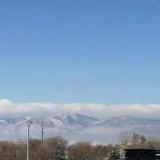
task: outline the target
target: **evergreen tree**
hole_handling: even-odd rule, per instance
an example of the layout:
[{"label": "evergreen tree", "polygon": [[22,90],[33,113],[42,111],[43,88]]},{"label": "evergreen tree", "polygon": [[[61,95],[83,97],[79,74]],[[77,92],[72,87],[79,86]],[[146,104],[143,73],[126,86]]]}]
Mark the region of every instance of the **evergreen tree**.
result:
[{"label": "evergreen tree", "polygon": [[109,160],[119,160],[120,158],[119,150],[118,147],[116,147],[112,150]]},{"label": "evergreen tree", "polygon": [[55,151],[55,158],[53,159],[58,160],[65,160],[65,154],[64,147],[59,144],[57,144]]}]

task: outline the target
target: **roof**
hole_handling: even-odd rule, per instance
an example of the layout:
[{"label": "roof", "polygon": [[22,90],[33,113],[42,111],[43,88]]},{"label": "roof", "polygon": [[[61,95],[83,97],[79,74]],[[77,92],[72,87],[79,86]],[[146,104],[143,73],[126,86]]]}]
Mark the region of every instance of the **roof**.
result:
[{"label": "roof", "polygon": [[160,149],[156,149],[146,148],[128,148],[124,150],[151,150],[160,151]]}]

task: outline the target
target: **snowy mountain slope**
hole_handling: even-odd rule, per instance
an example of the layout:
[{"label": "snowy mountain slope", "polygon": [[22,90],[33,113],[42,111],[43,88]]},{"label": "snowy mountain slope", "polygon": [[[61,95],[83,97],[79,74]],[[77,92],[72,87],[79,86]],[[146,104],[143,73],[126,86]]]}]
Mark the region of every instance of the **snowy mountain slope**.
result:
[{"label": "snowy mountain slope", "polygon": [[111,126],[118,127],[116,126],[121,127],[135,127],[146,126],[150,127],[150,126],[154,127],[152,126],[157,126],[157,124],[160,128],[160,120],[145,119],[135,118],[127,116],[121,116],[123,117],[118,117],[112,118],[108,120],[102,122],[101,125]]},{"label": "snowy mountain slope", "polygon": [[22,139],[26,138],[26,132],[27,124],[32,120],[31,131],[31,136],[34,138],[40,138],[41,132],[41,124],[43,120],[44,125],[44,129],[45,137],[54,136],[62,136],[71,141],[81,141],[79,140],[95,141],[101,143],[110,143],[117,142],[119,136],[121,132],[137,132],[149,136],[159,136],[160,130],[160,120],[144,119],[129,117],[127,116],[117,117],[106,120],[101,121],[96,118],[83,115],[79,114],[75,114],[67,115],[60,114],[47,117],[13,117],[0,119],[0,133],[1,139]]}]

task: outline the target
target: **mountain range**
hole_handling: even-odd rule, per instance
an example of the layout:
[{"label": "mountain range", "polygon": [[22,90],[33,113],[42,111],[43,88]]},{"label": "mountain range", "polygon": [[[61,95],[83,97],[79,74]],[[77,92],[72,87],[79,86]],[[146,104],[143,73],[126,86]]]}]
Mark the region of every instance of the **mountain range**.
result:
[{"label": "mountain range", "polygon": [[43,121],[44,129],[44,137],[46,138],[52,136],[61,136],[68,140],[71,143],[78,141],[89,141],[93,143],[118,143],[120,134],[123,132],[133,133],[134,132],[142,134],[146,136],[158,137],[160,132],[160,120],[138,118],[126,116],[116,117],[104,120],[100,120],[96,118],[80,114],[73,114],[69,115],[61,114],[57,114],[52,116],[46,117],[30,116],[32,117],[24,116],[20,117],[0,118],[0,138],[4,140],[13,139],[25,139],[27,132],[27,126],[31,121],[30,134],[32,138],[41,138],[41,126]]}]

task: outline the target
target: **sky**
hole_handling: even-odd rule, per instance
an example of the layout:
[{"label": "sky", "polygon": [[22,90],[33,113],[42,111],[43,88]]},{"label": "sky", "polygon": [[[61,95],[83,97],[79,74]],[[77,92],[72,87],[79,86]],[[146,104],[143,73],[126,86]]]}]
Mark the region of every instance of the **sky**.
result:
[{"label": "sky", "polygon": [[10,102],[20,103],[37,102],[67,103],[110,104],[160,104],[160,75],[159,71],[160,67],[160,28],[160,0],[154,0],[78,0],[21,0],[2,0],[0,3],[0,98],[2,102],[6,99]]}]

